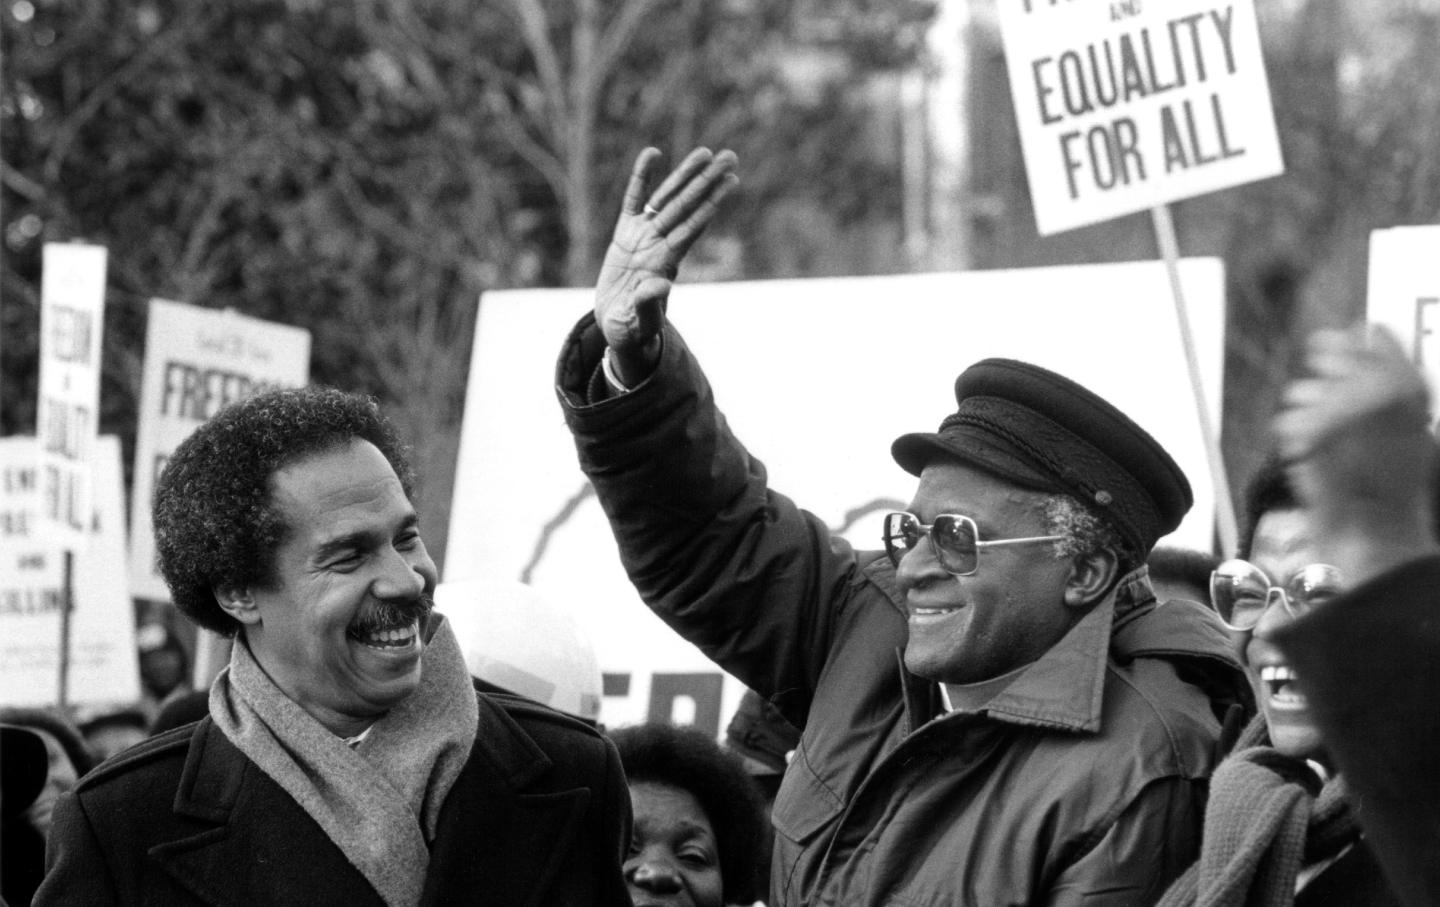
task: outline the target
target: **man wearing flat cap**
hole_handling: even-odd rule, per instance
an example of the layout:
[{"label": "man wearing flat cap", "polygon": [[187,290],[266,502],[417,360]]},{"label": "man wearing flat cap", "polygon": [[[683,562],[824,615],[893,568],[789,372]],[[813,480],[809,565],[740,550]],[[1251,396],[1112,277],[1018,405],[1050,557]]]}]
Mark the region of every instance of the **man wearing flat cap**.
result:
[{"label": "man wearing flat cap", "polygon": [[556,387],[582,463],[611,521],[629,577],[650,608],[727,670],[775,705],[803,733],[776,800],[771,904],[1149,905],[1198,854],[1203,804],[1224,715],[1247,695],[1223,629],[1203,605],[1154,601],[1143,564],[1156,539],[1175,528],[1192,502],[1187,480],[1162,447],[1113,406],[1066,378],[1025,363],[992,358],[964,370],[956,386],[959,407],[936,432],[906,435],[893,444],[894,457],[920,481],[908,511],[887,517],[883,551],[855,552],[820,520],[767,487],[765,470],[731,434],[700,368],[663,312],[677,265],[735,181],[733,153],[696,150],[656,188],[649,183],[658,153],[648,148],[637,160],[598,284],[596,310],[578,323],[559,356]]}]

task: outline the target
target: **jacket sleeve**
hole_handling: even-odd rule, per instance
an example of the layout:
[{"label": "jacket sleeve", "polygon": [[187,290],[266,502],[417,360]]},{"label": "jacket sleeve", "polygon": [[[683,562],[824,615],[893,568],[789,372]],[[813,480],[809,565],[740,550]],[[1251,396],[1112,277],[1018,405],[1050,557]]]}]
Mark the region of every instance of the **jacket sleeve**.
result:
[{"label": "jacket sleeve", "polygon": [[1434,694],[1440,673],[1440,559],[1421,559],[1378,576],[1277,631],[1274,638],[1301,677],[1311,710],[1328,750],[1359,804],[1361,825],[1393,889],[1406,904],[1440,904],[1440,751],[1440,713]]},{"label": "jacket sleeve", "polygon": [[1199,857],[1206,782],[1176,777],[1153,782],[1129,805],[1093,848],[1068,867],[1051,887],[1045,903],[1051,907],[1100,907],[1126,907],[1138,904],[1155,904],[1171,882]]},{"label": "jacket sleeve", "polygon": [[841,611],[852,597],[846,592],[856,573],[856,556],[844,541],[833,538],[823,522],[767,488],[765,468],[736,439],[715,404],[708,382],[677,331],[666,325],[660,362],[652,375],[630,392],[594,402],[595,373],[605,343],[589,315],[572,332],[557,366],[557,391],[576,444],[580,465],[592,483],[616,537],[624,567],[643,600],[674,629],[752,689],[775,702],[793,723],[802,724]]},{"label": "jacket sleeve", "polygon": [[47,844],[45,877],[32,902],[37,907],[44,905],[106,905],[119,903],[103,851],[77,794],[72,791],[57,799]]}]

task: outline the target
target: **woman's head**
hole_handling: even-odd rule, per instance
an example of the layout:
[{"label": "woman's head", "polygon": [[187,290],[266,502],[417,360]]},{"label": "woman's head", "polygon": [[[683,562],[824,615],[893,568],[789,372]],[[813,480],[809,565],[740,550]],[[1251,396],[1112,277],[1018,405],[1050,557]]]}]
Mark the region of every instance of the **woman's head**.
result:
[{"label": "woman's head", "polygon": [[718,907],[723,903],[749,903],[761,897],[764,880],[757,878],[766,840],[766,820],[759,794],[739,760],[722,750],[717,742],[698,730],[651,723],[611,732],[629,783],[635,825],[623,872],[636,905],[689,905],[693,907]]}]

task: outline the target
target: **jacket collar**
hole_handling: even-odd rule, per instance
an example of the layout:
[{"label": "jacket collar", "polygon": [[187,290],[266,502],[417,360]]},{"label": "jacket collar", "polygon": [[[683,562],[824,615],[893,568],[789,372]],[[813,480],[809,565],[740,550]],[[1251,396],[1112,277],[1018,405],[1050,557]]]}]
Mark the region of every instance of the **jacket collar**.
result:
[{"label": "jacket collar", "polygon": [[363,905],[382,904],[378,894],[296,802],[243,755],[207,716],[193,730],[172,809],[179,816],[198,821],[182,825],[195,831],[151,847],[147,855],[205,904],[220,905],[293,902],[330,902]]},{"label": "jacket collar", "polygon": [[[1121,577],[1112,591],[1047,652],[1025,670],[979,713],[999,722],[1079,733],[1096,733],[1101,729],[1104,683],[1110,655],[1112,635],[1118,613],[1131,616],[1156,604],[1145,566]],[[900,663],[911,729],[935,717],[939,707],[938,685],[911,675]]]}]

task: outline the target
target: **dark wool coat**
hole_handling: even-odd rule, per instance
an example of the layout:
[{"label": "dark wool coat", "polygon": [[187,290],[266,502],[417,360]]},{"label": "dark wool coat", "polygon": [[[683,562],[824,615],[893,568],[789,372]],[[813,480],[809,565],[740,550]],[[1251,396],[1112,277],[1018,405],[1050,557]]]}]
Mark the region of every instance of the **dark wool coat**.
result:
[{"label": "dark wool coat", "polygon": [[[1217,759],[1218,707],[1245,697],[1248,687],[1219,620],[1198,603],[1156,602],[1143,569],[1135,572],[981,712],[940,717],[938,687],[903,670],[908,621],[892,567],[883,555],[855,552],[820,520],[768,488],[764,469],[732,436],[701,371],[678,334],[667,325],[657,372],[626,395],[605,399],[594,377],[603,341],[588,316],[570,337],[556,373],[560,396],[584,467],[614,528],[628,574],[651,609],[718,663],[774,703],[803,733],[774,805],[775,846],[771,905],[1147,905],[1196,857],[1207,779]],[[838,456],[844,456],[848,425],[833,425]]]},{"label": "dark wool coat", "polygon": [[[240,752],[208,717],[137,745],[91,772],[57,806],[48,855],[48,873],[34,904],[232,905],[295,904],[307,907],[382,905],[380,896],[296,801]],[[630,812],[628,790],[612,744],[583,724],[517,697],[481,694],[476,742],[470,758],[442,807],[422,904],[571,905],[629,905],[620,867],[628,843]]]}]

